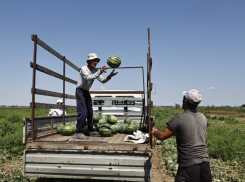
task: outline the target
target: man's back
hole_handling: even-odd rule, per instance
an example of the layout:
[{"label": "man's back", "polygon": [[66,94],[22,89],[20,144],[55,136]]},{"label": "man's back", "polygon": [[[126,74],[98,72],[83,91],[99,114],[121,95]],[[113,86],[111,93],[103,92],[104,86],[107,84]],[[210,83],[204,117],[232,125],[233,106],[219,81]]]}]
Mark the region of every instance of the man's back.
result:
[{"label": "man's back", "polygon": [[206,146],[207,138],[207,128],[209,124],[209,123],[204,115],[198,112],[197,112],[186,111],[181,114],[177,114],[174,118],[170,120],[167,124],[174,128],[177,134],[176,141],[177,139],[178,157],[178,163],[180,167],[187,167],[195,164],[199,164],[205,161],[210,163],[210,161]]}]

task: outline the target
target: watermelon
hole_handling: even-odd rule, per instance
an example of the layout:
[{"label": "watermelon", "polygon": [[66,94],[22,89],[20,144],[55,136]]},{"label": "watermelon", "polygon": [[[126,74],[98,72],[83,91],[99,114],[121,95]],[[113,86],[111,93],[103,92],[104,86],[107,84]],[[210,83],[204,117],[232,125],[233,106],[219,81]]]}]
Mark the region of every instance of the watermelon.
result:
[{"label": "watermelon", "polygon": [[129,124],[131,124],[132,121],[133,120],[128,117],[127,116],[124,120],[124,123]]},{"label": "watermelon", "polygon": [[62,133],[62,127],[65,125],[61,124],[57,126],[57,133],[60,134]]},{"label": "watermelon", "polygon": [[112,134],[115,134],[119,132],[119,126],[114,125],[110,125],[112,126],[110,127],[112,131]]},{"label": "watermelon", "polygon": [[105,119],[100,119],[98,123],[99,124],[101,125],[107,123],[107,120]]},{"label": "watermelon", "polygon": [[83,130],[83,132],[86,136],[87,135],[88,127],[88,125],[86,125]]},{"label": "watermelon", "polygon": [[127,126],[125,130],[127,134],[133,134],[133,131],[134,133],[137,129],[137,127],[135,125],[131,124]]},{"label": "watermelon", "polygon": [[155,144],[156,142],[156,145],[161,145],[162,141],[160,140],[156,140]]},{"label": "watermelon", "polygon": [[169,170],[173,170],[171,169],[173,168],[175,164],[173,163],[168,163],[167,165],[167,169]]},{"label": "watermelon", "polygon": [[104,127],[103,127],[99,129],[99,132],[102,137],[110,137],[112,133],[111,129]]},{"label": "watermelon", "polygon": [[92,116],[93,123],[98,123],[100,118],[99,114],[97,113],[93,113],[93,118]]},{"label": "watermelon", "polygon": [[70,125],[66,125],[64,126],[63,126],[61,131],[63,135],[68,136],[72,134],[73,134],[73,127]]},{"label": "watermelon", "polygon": [[117,117],[113,116],[109,116],[107,119],[107,122],[111,124],[116,124],[117,122]]},{"label": "watermelon", "polygon": [[175,153],[172,157],[173,161],[176,162],[178,157]]},{"label": "watermelon", "polygon": [[125,133],[126,127],[129,125],[127,124],[122,124],[119,129],[120,133]]},{"label": "watermelon", "polygon": [[178,171],[178,168],[179,166],[176,162],[172,167],[172,171]]},{"label": "watermelon", "polygon": [[100,124],[97,124],[96,127],[96,131],[99,132]]},{"label": "watermelon", "polygon": [[168,141],[167,140],[163,140],[162,143],[162,145],[168,144]]},{"label": "watermelon", "polygon": [[100,120],[103,119],[107,120],[108,117],[106,117],[108,116],[103,114],[99,116],[101,117],[99,118]]},{"label": "watermelon", "polygon": [[167,164],[167,165],[171,163],[174,163],[172,159],[169,159],[164,162]]},{"label": "watermelon", "polygon": [[120,65],[121,63],[121,59],[117,56],[114,55],[110,56],[107,60],[107,64],[112,68],[118,68]]}]

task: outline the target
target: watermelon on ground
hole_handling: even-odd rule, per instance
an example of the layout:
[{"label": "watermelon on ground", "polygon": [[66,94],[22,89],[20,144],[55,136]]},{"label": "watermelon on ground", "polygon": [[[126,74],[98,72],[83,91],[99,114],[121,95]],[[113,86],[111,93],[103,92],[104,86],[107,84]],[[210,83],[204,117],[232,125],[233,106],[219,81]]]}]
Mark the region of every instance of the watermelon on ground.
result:
[{"label": "watermelon on ground", "polygon": [[168,144],[168,141],[167,140],[163,140],[162,143],[162,145]]},{"label": "watermelon on ground", "polygon": [[116,117],[112,115],[107,118],[107,122],[111,124],[116,124],[117,122],[117,117]]},{"label": "watermelon on ground", "polygon": [[99,114],[95,112],[94,114],[93,112],[93,118],[92,116],[93,123],[98,123],[100,118]]},{"label": "watermelon on ground", "polygon": [[99,132],[100,125],[99,122],[96,126],[96,131]]},{"label": "watermelon on ground", "polygon": [[70,125],[66,125],[62,127],[62,134],[66,136],[68,136],[72,134],[73,134],[73,127]]},{"label": "watermelon on ground", "polygon": [[108,56],[107,63],[111,68],[118,68],[120,65],[121,64],[121,60],[118,56],[113,55],[109,57]]},{"label": "watermelon on ground", "polygon": [[167,169],[169,170],[173,170],[172,169],[175,164],[173,163],[168,163],[167,165]]},{"label": "watermelon on ground", "polygon": [[176,162],[172,167],[172,171],[178,171],[178,168],[179,166]]},{"label": "watermelon on ground", "polygon": [[172,159],[169,159],[164,162],[167,164],[167,165],[171,163],[174,163]]},{"label": "watermelon on ground", "polygon": [[160,140],[156,140],[155,144],[156,142],[156,145],[161,145],[162,141]]},{"label": "watermelon on ground", "polygon": [[126,133],[129,134],[133,134],[133,131],[134,133],[137,129],[137,127],[135,125],[131,124],[127,126],[125,130]]},{"label": "watermelon on ground", "polygon": [[173,161],[176,162],[178,157],[175,153],[172,157]]},{"label": "watermelon on ground", "polygon": [[124,120],[124,123],[129,124],[131,124],[132,121],[133,120],[128,117],[127,116]]}]

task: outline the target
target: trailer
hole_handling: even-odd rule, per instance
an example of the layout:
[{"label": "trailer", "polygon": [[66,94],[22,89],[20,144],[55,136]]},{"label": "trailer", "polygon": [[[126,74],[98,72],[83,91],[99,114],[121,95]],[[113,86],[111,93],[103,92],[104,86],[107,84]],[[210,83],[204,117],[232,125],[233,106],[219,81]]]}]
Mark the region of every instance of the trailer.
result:
[{"label": "trailer", "polygon": [[[74,136],[64,136],[57,133],[57,126],[60,124],[72,123],[77,121],[77,115],[49,116],[35,116],[35,108],[44,108],[48,109],[53,108],[76,109],[76,106],[71,106],[65,105],[65,98],[76,99],[74,95],[65,94],[65,82],[76,84],[77,82],[65,76],[65,66],[68,64],[77,71],[81,70],[67,59],[37,37],[37,35],[31,35],[34,42],[34,58],[30,65],[33,70],[33,77],[31,93],[32,93],[32,102],[29,104],[32,109],[32,116],[24,118],[23,125],[23,143],[25,147],[23,155],[23,175],[30,177],[62,178],[112,180],[125,181],[152,181],[152,149],[154,146],[154,138],[150,135],[147,141],[143,144],[136,144],[123,141],[127,134],[118,133],[108,137],[90,136],[87,140],[78,139],[74,139]],[[144,71],[143,67],[120,67],[116,69],[142,69],[143,83],[143,90],[139,91],[131,90],[114,90],[90,91],[92,97],[94,110],[100,114],[106,114],[110,115],[111,113],[118,118],[118,122],[122,122],[127,117],[133,118],[134,121],[147,124],[147,130],[149,134],[152,129],[155,121],[151,114],[151,109],[153,105],[151,98],[152,83],[151,82],[151,74],[152,60],[150,56],[150,30],[148,27],[148,42],[147,65],[147,84],[145,92],[144,75]],[[55,72],[36,63],[36,58],[37,44],[58,58],[63,61],[63,75]],[[35,87],[36,77],[36,70],[63,80],[63,93],[60,93],[47,90],[39,89]],[[35,94],[46,96],[59,97],[63,97],[63,106],[58,105],[35,102]],[[110,104],[104,104],[105,101],[110,101]],[[107,109],[110,108],[108,113],[104,112]]]}]

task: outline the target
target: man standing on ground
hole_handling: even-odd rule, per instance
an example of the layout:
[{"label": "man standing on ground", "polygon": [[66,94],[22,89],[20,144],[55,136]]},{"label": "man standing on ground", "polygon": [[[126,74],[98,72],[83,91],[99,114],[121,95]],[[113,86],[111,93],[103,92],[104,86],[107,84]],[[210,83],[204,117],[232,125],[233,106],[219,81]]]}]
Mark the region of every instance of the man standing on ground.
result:
[{"label": "man standing on ground", "polygon": [[158,140],[164,140],[170,137],[175,135],[176,137],[178,153],[178,159],[177,161],[179,165],[178,171],[175,180],[177,182],[211,182],[212,178],[210,168],[210,161],[206,146],[207,138],[207,127],[210,125],[206,118],[203,114],[196,111],[198,104],[202,101],[202,97],[199,91],[193,89],[188,91],[184,91],[182,94],[184,95],[183,99],[183,103],[182,107],[184,110],[183,114],[178,114],[174,117],[167,123],[167,127],[161,132],[156,129],[152,129],[152,133]]},{"label": "man standing on ground", "polygon": [[110,75],[105,78],[104,79],[102,75],[100,75],[106,71],[106,67],[104,66],[99,70],[95,68],[97,64],[100,60],[95,53],[92,53],[88,55],[88,59],[87,61],[88,65],[82,67],[80,71],[80,72],[76,89],[77,113],[78,111],[77,128],[75,135],[75,138],[84,139],[88,139],[88,137],[83,134],[83,130],[86,124],[86,119],[87,117],[88,125],[88,133],[96,131],[93,129],[92,118],[93,114],[92,103],[91,97],[89,91],[95,79],[98,79],[100,82],[105,83],[118,73],[114,73],[114,69],[110,74]]}]

